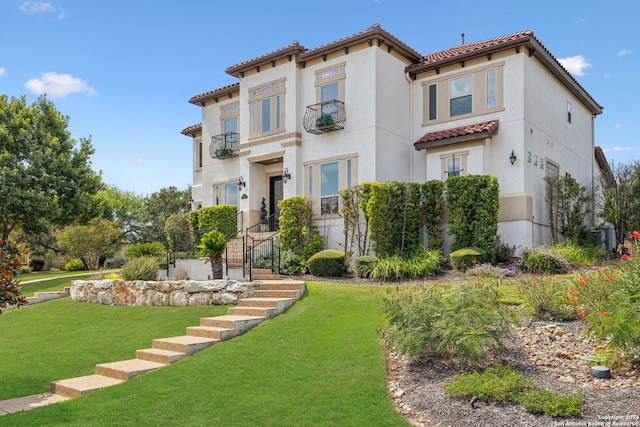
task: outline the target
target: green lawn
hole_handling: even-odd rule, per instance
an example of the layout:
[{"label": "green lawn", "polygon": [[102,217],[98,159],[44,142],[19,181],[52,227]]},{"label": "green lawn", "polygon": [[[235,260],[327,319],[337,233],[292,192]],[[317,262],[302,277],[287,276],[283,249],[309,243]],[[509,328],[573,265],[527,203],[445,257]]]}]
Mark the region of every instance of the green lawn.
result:
[{"label": "green lawn", "polygon": [[[79,276],[67,277],[56,277],[61,275],[59,272],[56,276],[42,277],[42,279],[47,279],[47,280],[30,283],[21,284],[21,292],[26,297],[31,297],[36,292],[51,292],[62,291],[66,287],[71,286],[71,280],[88,280],[92,273],[87,273]],[[21,280],[23,281],[28,281],[41,279],[41,277],[26,277]]]},{"label": "green lawn", "polygon": [[[222,343],[160,370],[137,377],[122,384],[62,403],[22,413],[0,417],[0,426],[53,425],[76,426],[175,426],[396,426],[409,425],[395,410],[387,394],[385,361],[376,330],[383,323],[378,311],[379,296],[370,287],[353,287],[320,283],[308,283],[308,294],[287,312],[262,324],[243,335]],[[196,317],[215,315],[196,311],[216,308],[111,307],[77,303],[64,299],[8,312],[1,317],[5,333],[5,347],[0,355],[0,392],[4,398],[46,391],[50,380],[88,374],[93,368],[92,364],[135,357],[135,349],[149,347],[152,338],[184,334],[184,327],[198,324]],[[126,349],[114,350],[120,340],[127,340]],[[21,383],[35,384],[30,389]]]}]

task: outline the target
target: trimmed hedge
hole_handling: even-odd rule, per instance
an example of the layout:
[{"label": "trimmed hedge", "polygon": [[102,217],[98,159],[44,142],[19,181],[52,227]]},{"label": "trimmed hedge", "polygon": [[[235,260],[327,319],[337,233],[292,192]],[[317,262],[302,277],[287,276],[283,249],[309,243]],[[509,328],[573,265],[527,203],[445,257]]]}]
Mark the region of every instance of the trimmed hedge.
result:
[{"label": "trimmed hedge", "polygon": [[307,262],[307,266],[312,275],[326,277],[343,276],[346,270],[345,257],[345,253],[342,251],[334,249],[327,249],[319,252],[310,257]]}]

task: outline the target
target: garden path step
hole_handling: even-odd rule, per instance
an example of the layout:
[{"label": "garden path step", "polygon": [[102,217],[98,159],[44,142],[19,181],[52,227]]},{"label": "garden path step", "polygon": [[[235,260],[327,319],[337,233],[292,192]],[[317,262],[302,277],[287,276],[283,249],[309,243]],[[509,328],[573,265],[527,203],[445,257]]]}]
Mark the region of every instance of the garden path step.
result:
[{"label": "garden path step", "polygon": [[[201,318],[200,326],[188,327],[186,331],[187,335],[153,340],[152,348],[137,350],[135,359],[100,364],[96,365],[96,374],[51,382],[50,393],[46,393],[0,401],[0,416],[16,412],[24,411],[83,395],[100,389],[121,383],[140,374],[151,371],[184,358],[219,342],[232,338],[245,332],[267,319],[285,311],[304,295],[305,285],[303,281],[287,280],[254,281],[260,286],[256,291],[260,295],[240,303],[240,307],[232,307],[228,310],[229,314],[215,317]],[[266,310],[265,316],[231,314],[234,308],[245,310]]]}]

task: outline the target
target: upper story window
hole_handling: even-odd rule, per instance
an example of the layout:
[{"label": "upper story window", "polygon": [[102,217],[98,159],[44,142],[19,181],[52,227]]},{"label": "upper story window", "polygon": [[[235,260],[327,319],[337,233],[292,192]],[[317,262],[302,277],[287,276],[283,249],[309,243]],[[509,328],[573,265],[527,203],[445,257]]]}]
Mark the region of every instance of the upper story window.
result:
[{"label": "upper story window", "polygon": [[567,119],[568,123],[571,123],[572,121],[572,113],[571,108],[572,110],[571,102],[567,102]]},{"label": "upper story window", "polygon": [[194,138],[194,157],[195,169],[197,170],[201,170],[203,165],[203,155],[202,157],[203,152],[202,137],[197,137],[199,138]]},{"label": "upper story window", "polygon": [[472,109],[473,75],[468,75],[466,76],[450,80],[450,116],[454,116],[471,113]]},{"label": "upper story window", "polygon": [[235,102],[235,104],[227,106],[222,109],[220,118],[221,122],[222,132],[225,136],[225,146],[231,148],[237,147],[238,141],[238,126],[239,108],[239,104]]},{"label": "upper story window", "polygon": [[437,84],[432,84],[428,86],[428,117],[429,121],[437,119]]},{"label": "upper story window", "polygon": [[423,110],[422,126],[426,126],[455,120],[472,115],[480,115],[504,109],[504,92],[503,88],[504,72],[504,62],[496,62],[484,66],[476,67],[457,72],[443,72],[427,77],[421,83],[423,94],[422,106]]},{"label": "upper story window", "polygon": [[496,69],[491,69],[486,71],[486,103],[485,105],[487,110],[496,108]]},{"label": "upper story window", "polygon": [[249,89],[250,118],[250,128],[252,137],[263,136],[284,131],[284,107],[285,79],[281,79],[260,87]]},{"label": "upper story window", "polygon": [[315,72],[315,76],[316,96],[317,102],[324,102],[334,100],[344,101],[345,83],[346,74],[345,73],[345,63],[343,62],[333,66],[320,69]]}]

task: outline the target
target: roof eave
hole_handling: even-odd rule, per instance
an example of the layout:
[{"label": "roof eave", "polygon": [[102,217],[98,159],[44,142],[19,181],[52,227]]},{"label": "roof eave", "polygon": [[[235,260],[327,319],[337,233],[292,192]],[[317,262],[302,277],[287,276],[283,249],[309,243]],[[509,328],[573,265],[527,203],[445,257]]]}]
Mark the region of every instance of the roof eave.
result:
[{"label": "roof eave", "polygon": [[208,92],[201,94],[196,95],[189,99],[189,103],[196,105],[201,106],[207,101],[215,99],[225,95],[228,96],[232,95],[234,93],[239,93],[239,83],[234,83],[234,84],[218,89]]},{"label": "roof eave", "polygon": [[252,70],[283,58],[287,58],[291,60],[307,50],[304,47],[296,42],[294,44],[279,50],[253,59],[228,67],[225,71],[226,73],[235,77],[240,78],[242,73]]},{"label": "roof eave", "polygon": [[321,57],[328,54],[361,44],[376,41],[378,42],[378,46],[386,45],[389,49],[397,52],[414,63],[419,63],[422,59],[422,55],[417,52],[389,33],[380,28],[373,28],[373,29],[346,38],[308,51],[301,54],[297,57],[297,62],[304,62]]}]

